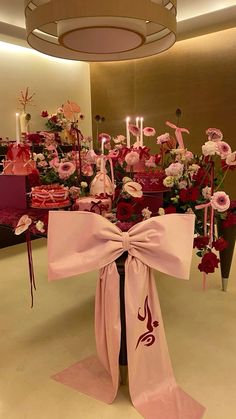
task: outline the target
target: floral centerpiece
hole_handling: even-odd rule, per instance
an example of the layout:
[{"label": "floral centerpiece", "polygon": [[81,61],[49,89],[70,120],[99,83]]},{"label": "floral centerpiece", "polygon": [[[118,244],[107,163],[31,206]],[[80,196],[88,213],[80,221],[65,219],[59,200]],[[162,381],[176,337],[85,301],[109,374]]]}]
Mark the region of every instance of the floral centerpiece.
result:
[{"label": "floral centerpiece", "polygon": [[[95,198],[101,201],[108,198],[112,200],[112,209],[101,213],[125,232],[134,224],[155,215],[161,215],[175,212],[180,213],[192,213],[196,215],[194,246],[197,250],[197,254],[201,259],[198,267],[204,276],[204,288],[207,274],[214,272],[219,265],[218,251],[222,251],[226,248],[227,244],[221,233],[218,237],[215,227],[217,220],[221,220],[225,226],[236,224],[235,210],[230,205],[230,198],[223,190],[223,182],[229,170],[233,170],[236,166],[236,154],[223,139],[223,135],[219,129],[211,128],[206,131],[207,141],[203,144],[201,155],[195,155],[185,147],[183,135],[190,134],[188,130],[167,122],[168,127],[175,130],[175,137],[167,132],[157,136],[158,153],[150,154],[150,149],[143,144],[143,136],[150,139],[156,136],[155,128],[128,124],[126,135],[118,135],[113,138],[108,134],[103,132],[98,135],[98,142],[100,146],[100,151],[94,151],[92,138],[89,144],[84,138],[78,126],[80,107],[68,101],[63,108],[63,116],[66,120],[77,142],[70,153],[62,153],[52,133],[44,133],[45,139],[44,151],[39,154],[34,154],[39,173],[40,183],[49,185],[58,184],[68,187],[72,206],[71,209],[79,209],[75,203],[83,197],[91,197],[92,209],[95,204]],[[162,196],[155,204],[155,208],[151,208],[147,200],[147,194]],[[130,145],[130,135],[134,136],[134,143]]]}]

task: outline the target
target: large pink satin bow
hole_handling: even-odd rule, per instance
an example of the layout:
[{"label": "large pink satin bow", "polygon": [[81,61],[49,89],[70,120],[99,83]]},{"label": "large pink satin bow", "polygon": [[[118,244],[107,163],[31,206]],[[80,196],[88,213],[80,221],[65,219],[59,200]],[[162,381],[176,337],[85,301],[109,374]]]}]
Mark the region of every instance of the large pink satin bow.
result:
[{"label": "large pink satin bow", "polygon": [[80,362],[57,374],[54,378],[84,393],[110,404],[114,400],[119,385],[120,315],[119,288],[119,276],[115,261],[124,251],[129,251],[125,264],[125,305],[129,383],[131,399],[137,410],[147,419],[200,419],[205,409],[176,385],[169,356],[158,298],[152,268],[177,277],[188,279],[191,261],[195,216],[188,214],[173,214],[151,218],[135,225],[127,233],[122,231],[100,215],[87,212],[52,211],[49,216],[48,241],[49,279],[54,280],[79,274],[100,268],[100,275],[97,287],[95,313],[95,328],[97,352],[98,357],[93,357]]},{"label": "large pink satin bow", "polygon": [[166,121],[166,125],[174,129],[175,129],[175,135],[180,148],[185,148],[182,136],[182,132],[185,132],[189,134],[189,131],[185,128],[181,128],[168,121]]}]

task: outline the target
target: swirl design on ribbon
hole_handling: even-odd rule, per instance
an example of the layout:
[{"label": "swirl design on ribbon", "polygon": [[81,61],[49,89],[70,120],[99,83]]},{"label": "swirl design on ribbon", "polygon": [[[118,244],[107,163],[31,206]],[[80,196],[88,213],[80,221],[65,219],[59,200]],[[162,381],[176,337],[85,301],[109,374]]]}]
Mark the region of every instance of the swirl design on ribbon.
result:
[{"label": "swirl design on ribbon", "polygon": [[154,344],[156,338],[155,337],[153,333],[152,333],[154,329],[155,328],[159,326],[159,322],[155,319],[153,322],[152,315],[148,302],[148,297],[147,295],[145,300],[144,307],[144,315],[140,314],[141,307],[139,307],[138,314],[138,319],[141,321],[147,321],[147,326],[146,324],[147,331],[141,335],[140,336],[137,342],[135,350],[137,348],[141,342],[146,346],[150,346]]}]

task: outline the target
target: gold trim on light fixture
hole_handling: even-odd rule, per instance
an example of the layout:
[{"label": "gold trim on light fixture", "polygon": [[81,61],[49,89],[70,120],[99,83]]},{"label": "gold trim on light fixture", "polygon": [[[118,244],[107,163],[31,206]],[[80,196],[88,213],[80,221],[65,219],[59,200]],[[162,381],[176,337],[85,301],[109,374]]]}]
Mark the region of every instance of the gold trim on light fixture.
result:
[{"label": "gold trim on light fixture", "polygon": [[28,43],[35,49],[46,54],[67,59],[86,61],[115,61],[141,58],[157,54],[171,47],[176,39],[176,0],[119,0],[115,1],[107,0],[25,0],[25,12]]}]

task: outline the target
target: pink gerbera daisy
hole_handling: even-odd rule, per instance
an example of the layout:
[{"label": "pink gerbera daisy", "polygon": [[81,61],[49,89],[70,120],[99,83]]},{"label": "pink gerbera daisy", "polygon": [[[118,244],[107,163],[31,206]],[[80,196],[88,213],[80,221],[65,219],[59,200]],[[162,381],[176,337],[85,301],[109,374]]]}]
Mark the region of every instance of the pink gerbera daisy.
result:
[{"label": "pink gerbera daisy", "polygon": [[143,129],[143,133],[146,137],[150,137],[155,135],[156,134],[156,130],[154,128],[150,127],[146,127]]},{"label": "pink gerbera daisy", "polygon": [[211,204],[213,208],[219,212],[225,212],[230,206],[230,199],[228,195],[223,191],[217,191],[219,192],[215,192],[211,198]]},{"label": "pink gerbera daisy", "polygon": [[57,168],[60,179],[67,179],[74,173],[76,169],[75,165],[71,162],[64,162],[59,164],[58,168]]}]

